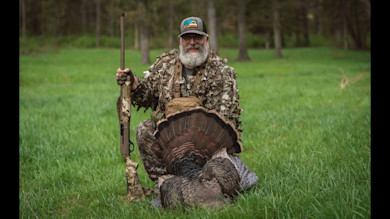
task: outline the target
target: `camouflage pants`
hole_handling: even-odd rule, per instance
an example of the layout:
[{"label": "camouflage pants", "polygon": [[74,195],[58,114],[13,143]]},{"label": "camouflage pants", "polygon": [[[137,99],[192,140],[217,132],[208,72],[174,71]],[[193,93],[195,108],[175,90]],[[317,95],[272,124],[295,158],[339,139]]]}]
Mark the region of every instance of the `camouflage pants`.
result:
[{"label": "camouflage pants", "polygon": [[141,122],[137,128],[136,133],[136,139],[140,153],[141,158],[144,166],[151,180],[157,183],[159,177],[163,175],[167,174],[165,164],[162,159],[162,149],[158,142],[153,134],[155,130],[154,122],[150,119]]}]

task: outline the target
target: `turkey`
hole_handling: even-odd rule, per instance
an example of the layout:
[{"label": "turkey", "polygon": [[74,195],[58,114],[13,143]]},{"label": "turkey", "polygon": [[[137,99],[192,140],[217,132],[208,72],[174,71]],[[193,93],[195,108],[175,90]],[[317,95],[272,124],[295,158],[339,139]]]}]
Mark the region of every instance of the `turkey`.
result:
[{"label": "turkey", "polygon": [[163,149],[163,159],[166,164],[167,172],[179,176],[186,176],[192,179],[196,178],[198,173],[207,161],[211,158],[213,154],[221,148],[227,148],[227,153],[239,153],[243,150],[239,138],[239,134],[232,123],[223,119],[216,111],[208,111],[202,107],[198,107],[193,109],[171,115],[167,118],[162,120],[157,123],[157,129],[155,135],[158,142]]},{"label": "turkey", "polygon": [[159,197],[151,202],[156,206],[161,206],[165,208],[175,208],[179,205],[196,206],[223,206],[232,202],[232,197],[238,193],[254,185],[258,179],[256,175],[248,169],[238,156],[232,154],[239,153],[243,150],[239,139],[239,135],[233,124],[227,121],[215,111],[208,111],[202,107],[198,107],[193,109],[171,115],[165,119],[157,123],[157,129],[155,133],[156,138],[163,149],[163,159],[166,164],[168,174],[159,178],[159,182],[157,186],[160,192]]},{"label": "turkey", "polygon": [[232,203],[233,197],[238,193],[250,188],[257,182],[258,178],[255,173],[251,172],[245,165],[238,156],[227,154],[225,147],[216,152],[212,157],[203,167],[199,172],[198,177],[194,179],[188,177],[169,174],[160,177],[157,187],[159,191],[159,195],[156,199],[152,200],[152,204],[156,207],[171,208],[176,208],[180,206],[221,207]]}]

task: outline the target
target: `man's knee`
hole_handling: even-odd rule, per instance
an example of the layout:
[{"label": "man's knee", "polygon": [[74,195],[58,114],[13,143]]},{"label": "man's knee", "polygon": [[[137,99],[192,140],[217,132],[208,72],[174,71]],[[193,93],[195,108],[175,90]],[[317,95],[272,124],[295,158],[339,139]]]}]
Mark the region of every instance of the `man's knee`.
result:
[{"label": "man's knee", "polygon": [[146,137],[152,137],[154,132],[154,124],[152,120],[150,119],[149,119],[141,122],[138,126],[136,130],[136,136],[137,140]]}]

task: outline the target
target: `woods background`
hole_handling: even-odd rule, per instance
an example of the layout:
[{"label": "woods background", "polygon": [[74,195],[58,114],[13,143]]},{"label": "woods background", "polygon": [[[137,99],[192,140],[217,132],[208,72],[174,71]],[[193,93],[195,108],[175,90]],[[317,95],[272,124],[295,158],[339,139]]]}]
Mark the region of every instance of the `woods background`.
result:
[{"label": "woods background", "polygon": [[[211,218],[215,219],[236,218],[371,218],[372,210],[378,209],[378,202],[370,202],[378,196],[378,190],[371,189],[371,163],[372,146],[371,111],[371,80],[371,1],[363,0],[164,0],[19,0],[19,76],[18,81],[19,107],[19,156],[19,218]],[[121,91],[115,80],[115,71],[120,65],[120,16],[123,11],[126,16],[126,64],[140,78],[159,54],[178,46],[177,37],[181,20],[189,16],[199,16],[206,22],[211,44],[236,72],[242,113],[244,153],[239,153],[242,159],[260,179],[250,191],[236,197],[233,204],[221,209],[197,208],[164,211],[154,207],[151,202],[156,196],[150,197],[144,202],[130,203],[126,196],[125,164],[120,153],[120,132],[115,104]],[[131,123],[131,138],[135,142],[137,125],[150,117],[151,110],[146,112],[133,109]],[[140,164],[138,173],[143,187],[154,187],[145,170],[137,146],[131,158]]]},{"label": "woods background", "polygon": [[175,0],[31,0],[19,0],[19,22],[21,53],[30,53],[41,49],[48,45],[52,47],[73,46],[86,48],[99,47],[119,47],[119,17],[123,10],[126,16],[126,48],[141,50],[143,55],[142,63],[149,63],[148,53],[149,49],[158,48],[170,49],[176,47],[179,25],[182,19],[189,16],[199,16],[205,21],[210,37],[210,47],[218,52],[218,47],[239,48],[239,59],[243,60],[248,59],[246,49],[253,48],[275,49],[277,57],[282,57],[281,48],[320,46],[341,47],[347,49],[370,49],[371,19],[371,0],[274,0],[270,1],[262,0],[199,0],[195,1]]}]

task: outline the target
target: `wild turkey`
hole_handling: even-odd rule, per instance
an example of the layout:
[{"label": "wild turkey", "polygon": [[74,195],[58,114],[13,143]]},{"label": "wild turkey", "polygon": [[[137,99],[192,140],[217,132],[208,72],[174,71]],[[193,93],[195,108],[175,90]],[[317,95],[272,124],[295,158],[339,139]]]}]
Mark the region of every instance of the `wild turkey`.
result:
[{"label": "wild turkey", "polygon": [[241,191],[252,186],[258,180],[257,176],[248,169],[238,156],[232,154],[242,152],[242,146],[239,140],[239,135],[233,124],[225,120],[216,111],[208,111],[201,107],[171,115],[157,124],[156,138],[163,149],[163,159],[166,164],[168,175],[160,177],[158,187],[160,191],[160,197],[153,201],[158,206],[160,201],[163,208],[175,207],[179,204],[189,205],[210,206],[222,206],[231,202],[231,197]]},{"label": "wild turkey", "polygon": [[198,107],[193,109],[171,115],[167,118],[157,123],[157,130],[155,134],[156,138],[163,149],[163,159],[166,164],[167,172],[179,176],[186,176],[192,179],[197,178],[197,172],[199,172],[207,161],[211,158],[214,153],[221,148],[227,148],[227,153],[240,153],[242,150],[241,142],[239,140],[239,134],[232,123],[223,119],[216,111],[208,111],[202,107]]},{"label": "wild turkey", "polygon": [[215,206],[220,207],[232,203],[233,196],[251,187],[257,182],[258,178],[255,173],[251,172],[245,165],[238,156],[229,154],[226,153],[226,148],[222,148],[214,154],[214,155],[203,167],[199,173],[197,178],[193,179],[183,176],[177,176],[169,174],[160,177],[157,187],[159,190],[159,195],[156,199],[152,200],[152,204],[157,207],[170,208],[175,208],[179,206]]}]

